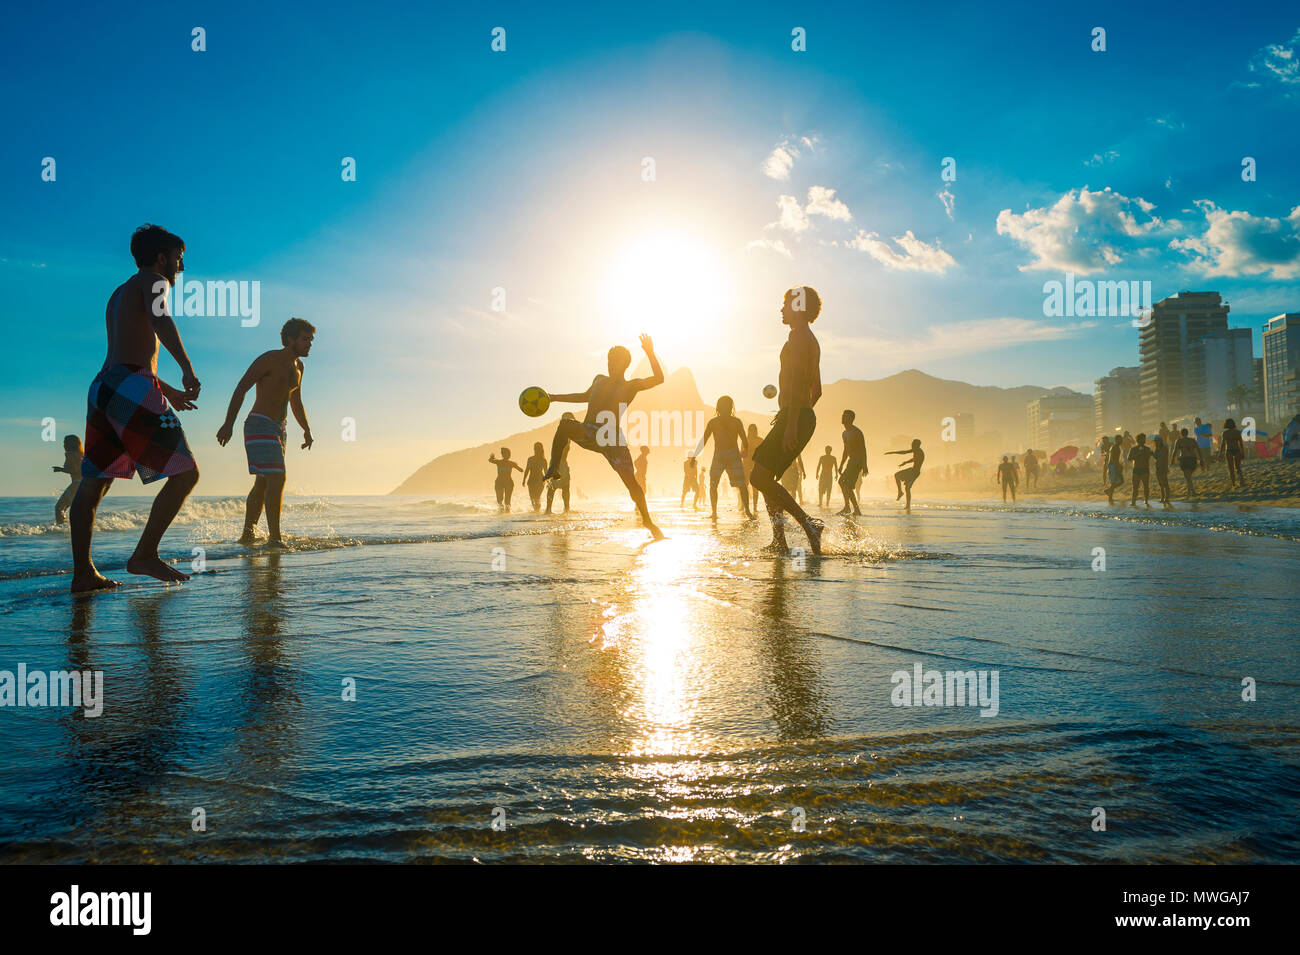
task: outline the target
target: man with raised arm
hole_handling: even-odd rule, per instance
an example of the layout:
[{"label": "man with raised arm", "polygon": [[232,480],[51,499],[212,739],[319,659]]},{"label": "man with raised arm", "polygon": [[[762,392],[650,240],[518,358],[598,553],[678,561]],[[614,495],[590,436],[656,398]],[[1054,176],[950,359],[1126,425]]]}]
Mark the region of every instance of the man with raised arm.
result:
[{"label": "man with raised arm", "polygon": [[651,366],[652,376],[629,380],[624,376],[631,363],[631,353],[623,346],[612,346],[607,355],[608,375],[596,375],[585,392],[549,395],[551,402],[585,402],[589,405],[583,421],[561,417],[553,440],[550,463],[544,478],[550,480],[560,477],[560,465],[569,442],[603,455],[623,482],[645,526],[657,541],[665,537],[649,516],[644,492],[635,475],[635,468],[620,421],[630,402],[638,393],[663,383],[665,378],[648,335],[642,334],[639,340]]}]

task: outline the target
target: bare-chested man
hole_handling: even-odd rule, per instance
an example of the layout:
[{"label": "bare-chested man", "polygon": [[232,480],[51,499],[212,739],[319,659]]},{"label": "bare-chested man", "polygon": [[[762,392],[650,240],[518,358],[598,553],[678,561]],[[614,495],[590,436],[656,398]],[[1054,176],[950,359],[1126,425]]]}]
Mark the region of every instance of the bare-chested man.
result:
[{"label": "bare-chested man", "polygon": [[895,473],[895,480],[898,493],[897,499],[902,499],[906,494],[905,511],[910,513],[911,497],[912,486],[920,474],[925,458],[920,439],[912,439],[911,448],[885,452],[890,455],[913,455],[910,459],[904,462],[900,470]]},{"label": "bare-chested man", "polygon": [[[133,234],[130,246],[138,271],[114,291],[106,307],[107,356],[89,389],[82,480],[70,510],[73,563],[72,592],[109,588],[119,585],[97,572],[90,553],[96,510],[115,478],[131,478],[137,471],[146,485],[164,476],[168,479],[156,497],[138,543],[126,566],[127,571],[169,582],[189,580],[189,576],[163,562],[157,553],[160,540],[198,480],[198,470],[174,409],[191,410],[201,388],[168,307],[167,292],[183,268],[184,241],[159,226],[144,225]],[[183,392],[156,377],[159,341],[177,362],[182,374]]]},{"label": "bare-chested man", "polygon": [[781,512],[788,512],[804,529],[813,552],[819,555],[823,523],[807,514],[777,480],[798,457],[811,438],[816,426],[814,407],[822,392],[819,345],[810,327],[820,313],[821,299],[812,287],[795,287],[786,291],[781,312],[782,322],[790,327],[788,339],[780,354],[778,411],[768,434],[753,453],[752,486],[763,494],[773,527],[773,539],[767,549],[781,553],[788,551]]},{"label": "bare-chested man", "polygon": [[734,413],[734,399],[725,395],[719,398],[715,406],[716,416],[709,421],[701,438],[690,458],[698,458],[710,438],[714,438],[714,452],[709,471],[712,518],[717,519],[717,500],[719,484],[723,473],[727,474],[730,484],[739,491],[741,505],[747,519],[755,518],[749,507],[749,495],[743,460],[750,451],[744,424]]},{"label": "bare-chested man", "polygon": [[270,547],[285,547],[281,538],[280,519],[285,479],[285,452],[287,441],[287,408],[291,408],[303,432],[302,449],[310,449],[314,443],[302,401],[301,384],[304,368],[302,358],[309,354],[314,338],[315,327],[301,318],[291,318],[281,329],[282,348],[266,352],[255,359],[237,385],[229,405],[226,418],[216,435],[219,444],[225,446],[232,436],[234,423],[247,392],[256,385],[255,401],[244,423],[243,432],[249,471],[255,479],[246,503],[245,525],[239,544],[250,545],[255,541],[255,529],[265,505]]},{"label": "bare-chested man", "polygon": [[839,482],[844,498],[844,505],[836,516],[862,516],[855,488],[861,476],[867,473],[867,457],[865,439],[862,431],[854,424],[855,412],[847,409],[843,412],[841,421],[845,429],[842,435],[843,447],[840,465],[840,475]]},{"label": "bare-chested man", "polygon": [[619,422],[635,394],[661,384],[665,380],[650,337],[642,333],[640,341],[653,373],[650,377],[628,380],[625,375],[632,362],[630,352],[622,346],[615,346],[607,353],[608,375],[597,375],[587,390],[581,393],[550,394],[551,402],[588,402],[587,414],[582,422],[562,417],[553,440],[550,465],[544,477],[549,480],[560,477],[559,466],[570,440],[583,448],[603,454],[627,488],[644,524],[656,540],[665,537],[648,515],[644,491],[636,478],[634,464]]},{"label": "bare-chested man", "polygon": [[839,475],[839,463],[833,454],[831,445],[826,445],[823,455],[819,458],[816,470],[819,492],[818,505],[822,508],[828,507],[831,500],[833,486]]}]

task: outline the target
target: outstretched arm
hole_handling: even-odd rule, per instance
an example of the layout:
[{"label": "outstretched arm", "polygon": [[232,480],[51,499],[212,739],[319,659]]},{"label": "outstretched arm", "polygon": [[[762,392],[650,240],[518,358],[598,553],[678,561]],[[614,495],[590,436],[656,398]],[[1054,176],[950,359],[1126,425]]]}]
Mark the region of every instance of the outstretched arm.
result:
[{"label": "outstretched arm", "polygon": [[634,379],[629,382],[634,393],[654,387],[664,382],[665,377],[658,359],[654,352],[652,340],[649,335],[643,333],[640,337],[640,342],[649,362],[653,374],[647,378]]},{"label": "outstretched arm", "polygon": [[552,403],[559,402],[564,402],[573,403],[589,401],[590,389],[581,393],[549,394],[549,398]]},{"label": "outstretched arm", "polygon": [[218,443],[224,447],[229,440],[232,434],[235,419],[239,412],[246,394],[267,372],[267,365],[260,355],[251,365],[237,384],[228,407],[226,418],[217,433]]}]

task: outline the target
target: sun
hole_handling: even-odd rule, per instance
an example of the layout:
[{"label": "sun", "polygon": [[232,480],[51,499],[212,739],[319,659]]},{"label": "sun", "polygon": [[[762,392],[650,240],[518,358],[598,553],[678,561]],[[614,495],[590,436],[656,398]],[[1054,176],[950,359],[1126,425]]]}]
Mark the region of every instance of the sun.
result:
[{"label": "sun", "polygon": [[603,314],[608,318],[610,330],[618,338],[633,341],[641,331],[651,335],[657,345],[665,347],[697,343],[714,338],[720,326],[729,320],[734,306],[734,281],[730,264],[712,243],[684,232],[655,232],[634,237],[616,248],[608,260],[604,275]]}]

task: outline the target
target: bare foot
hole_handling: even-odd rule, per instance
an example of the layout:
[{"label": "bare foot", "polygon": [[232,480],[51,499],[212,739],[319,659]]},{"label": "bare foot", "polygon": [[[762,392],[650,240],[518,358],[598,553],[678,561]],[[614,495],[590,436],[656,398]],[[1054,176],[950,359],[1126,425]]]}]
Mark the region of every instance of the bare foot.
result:
[{"label": "bare foot", "polygon": [[70,585],[71,592],[76,593],[110,589],[120,586],[119,582],[107,578],[92,569],[89,573],[74,575]]},{"label": "bare foot", "polygon": [[653,539],[657,541],[665,539],[665,536],[657,526],[650,522],[646,522],[646,527],[651,533]]},{"label": "bare foot", "polygon": [[896,497],[896,500],[900,500],[902,499],[904,495],[902,490],[899,490]]},{"label": "bare foot", "polygon": [[156,554],[150,557],[144,557],[133,555],[128,561],[126,567],[129,573],[153,577],[164,582],[180,582],[187,581],[191,578],[164,562]]},{"label": "bare foot", "polygon": [[824,523],[818,519],[814,518],[809,518],[808,522],[805,526],[804,529],[814,554],[821,555],[821,539],[824,528]]},{"label": "bare foot", "polygon": [[254,544],[256,540],[256,533],[250,528],[246,528],[244,532],[238,540],[237,543],[246,546],[250,546]]},{"label": "bare foot", "polygon": [[272,538],[267,541],[267,547],[271,549],[279,549],[281,550],[288,549],[288,546],[281,538],[278,537]]},{"label": "bare foot", "polygon": [[788,553],[788,546],[785,541],[775,538],[761,549],[760,553],[772,555],[783,555]]}]

